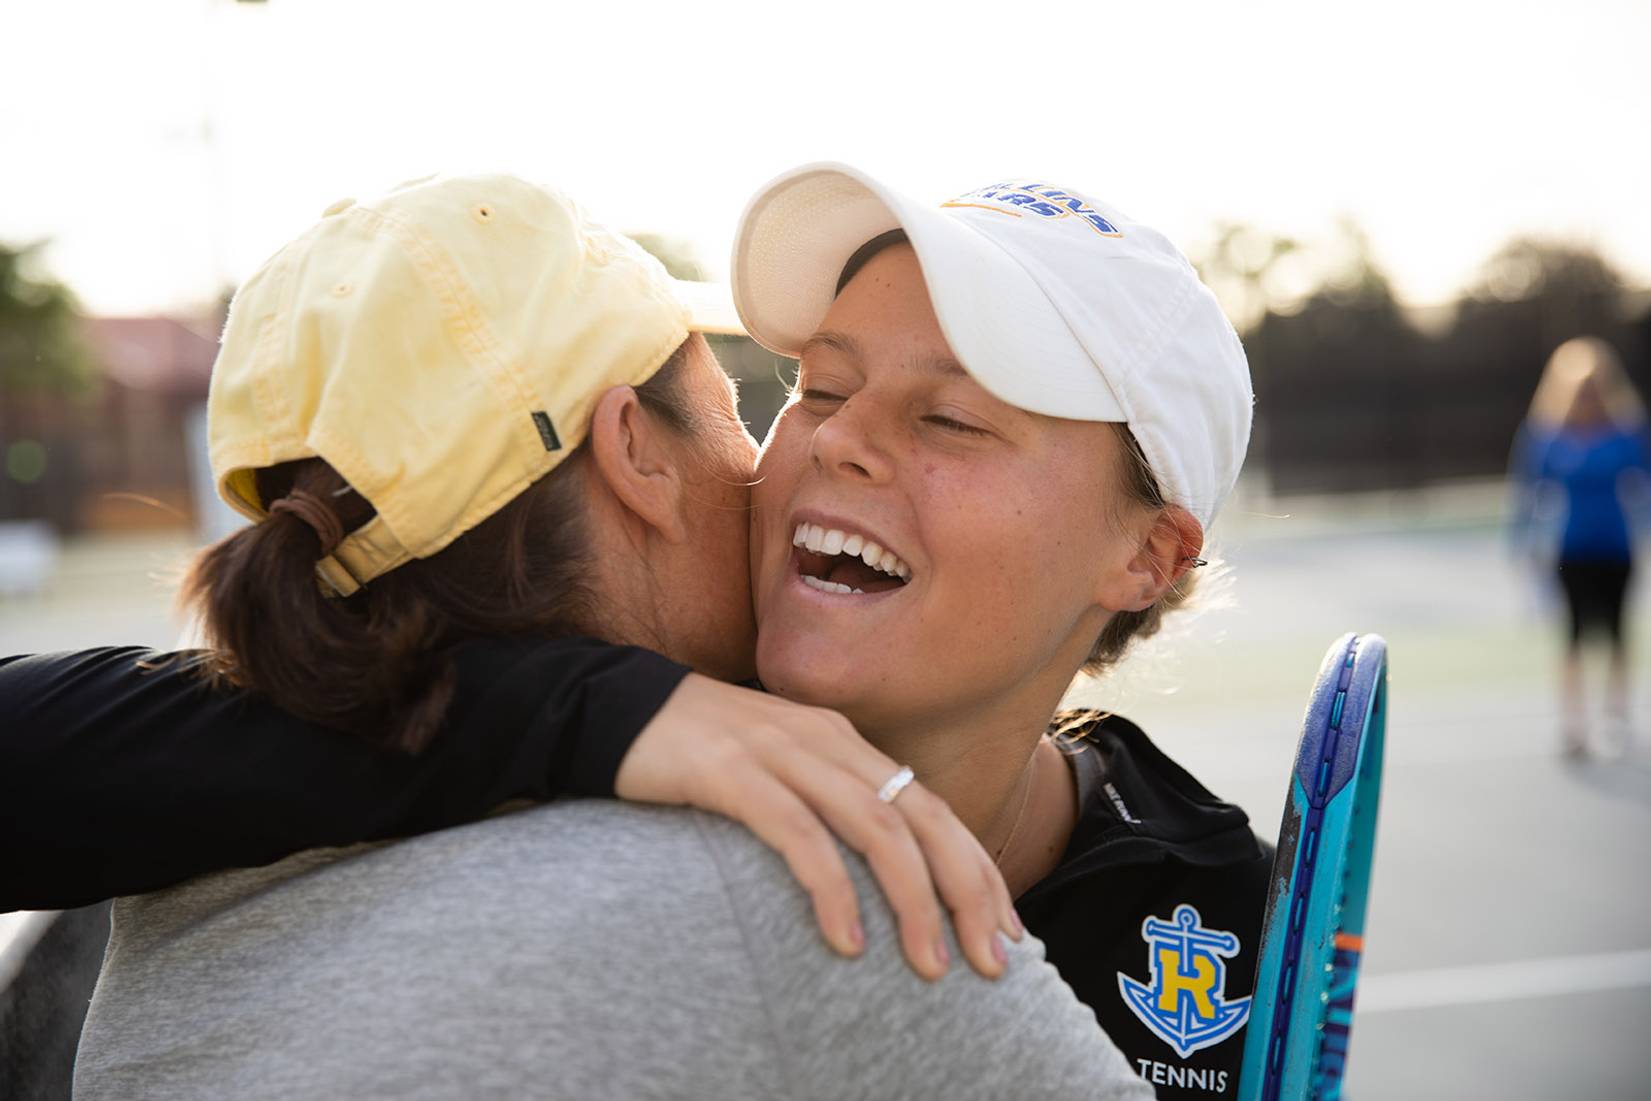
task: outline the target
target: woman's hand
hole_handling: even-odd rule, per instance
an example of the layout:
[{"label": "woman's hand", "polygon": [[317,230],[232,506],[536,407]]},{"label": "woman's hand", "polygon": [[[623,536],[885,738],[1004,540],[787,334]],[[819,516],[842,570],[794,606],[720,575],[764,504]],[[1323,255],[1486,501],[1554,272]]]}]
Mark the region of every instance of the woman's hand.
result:
[{"label": "woman's hand", "polygon": [[818,921],[828,942],[843,955],[857,956],[864,945],[857,896],[831,834],[865,856],[898,918],[905,957],[920,976],[936,980],[948,969],[940,902],[950,910],[958,941],[974,970],[993,979],[1004,967],[999,932],[1018,940],[1022,931],[1002,876],[980,844],[941,799],[914,781],[890,804],[877,799],[877,790],[901,766],[866,742],[838,712],[795,703],[691,673],[639,736],[620,765],[615,793],[627,800],[696,806],[739,821],[784,857],[797,880],[811,896]]}]

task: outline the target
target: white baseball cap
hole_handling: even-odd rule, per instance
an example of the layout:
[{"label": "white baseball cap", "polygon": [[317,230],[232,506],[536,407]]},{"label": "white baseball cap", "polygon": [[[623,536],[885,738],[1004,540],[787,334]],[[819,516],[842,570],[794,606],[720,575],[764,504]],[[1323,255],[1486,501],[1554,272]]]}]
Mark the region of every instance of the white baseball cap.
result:
[{"label": "white baseball cap", "polygon": [[915,249],[941,329],[958,360],[988,391],[1019,408],[1057,418],[1128,423],[1167,499],[1188,509],[1207,528],[1235,482],[1250,438],[1253,398],[1246,356],[1233,328],[1188,261],[1162,234],[1079,192],[1028,179],[992,184],[937,205],[914,201],[844,163],[814,163],[784,173],[759,190],[742,215],[731,263],[735,305],[750,336],[775,353],[795,357],[828,312],[847,264],[865,244],[900,229]]}]

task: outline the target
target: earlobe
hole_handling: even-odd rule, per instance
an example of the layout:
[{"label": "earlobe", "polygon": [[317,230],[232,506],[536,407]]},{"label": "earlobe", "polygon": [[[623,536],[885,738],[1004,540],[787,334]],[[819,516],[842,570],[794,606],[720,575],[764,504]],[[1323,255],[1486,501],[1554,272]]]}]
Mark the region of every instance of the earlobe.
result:
[{"label": "earlobe", "polygon": [[592,416],[588,445],[598,476],[614,500],[636,519],[672,543],[687,540],[688,530],[682,511],[682,480],[663,435],[666,430],[648,415],[631,387],[622,386],[611,389],[600,396]]}]

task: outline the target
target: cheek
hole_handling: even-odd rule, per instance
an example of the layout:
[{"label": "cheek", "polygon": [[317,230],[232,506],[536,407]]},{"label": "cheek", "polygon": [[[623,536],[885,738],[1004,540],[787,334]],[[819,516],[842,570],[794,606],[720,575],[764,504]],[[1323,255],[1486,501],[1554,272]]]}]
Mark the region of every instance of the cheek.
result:
[{"label": "cheek", "polygon": [[1038,633],[1083,612],[1091,601],[1107,547],[1099,508],[1084,504],[1087,486],[1059,476],[1058,467],[1005,472],[989,482],[974,477],[950,486],[939,480],[940,493],[931,501],[937,522],[930,545],[957,548],[952,576],[966,582],[958,599],[973,606],[976,618],[992,617],[1007,631],[1012,623],[1025,624],[1014,633]]},{"label": "cheek", "polygon": [[787,407],[776,420],[758,458],[752,497],[754,506],[762,513],[782,513],[803,469],[807,463],[808,434],[795,416],[795,407]]}]

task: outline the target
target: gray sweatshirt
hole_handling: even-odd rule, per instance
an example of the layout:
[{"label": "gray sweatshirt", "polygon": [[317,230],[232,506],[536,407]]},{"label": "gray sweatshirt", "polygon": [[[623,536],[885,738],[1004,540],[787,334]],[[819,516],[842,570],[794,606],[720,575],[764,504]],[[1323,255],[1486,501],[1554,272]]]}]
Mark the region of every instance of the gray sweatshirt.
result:
[{"label": "gray sweatshirt", "polygon": [[902,961],[893,920],[861,861],[848,858],[861,898],[869,949],[858,961],[836,957],[819,937],[810,906],[780,859],[740,826],[700,812],[576,801],[540,807],[401,842],[301,853],[273,866],[205,877],[168,891],[117,902],[111,942],[79,1049],[74,1092],[79,1099],[364,1098],[1149,1098],[1153,1096],[1029,938],[1011,947],[1008,975],[991,984],[958,963],[941,983],[925,984]]}]

